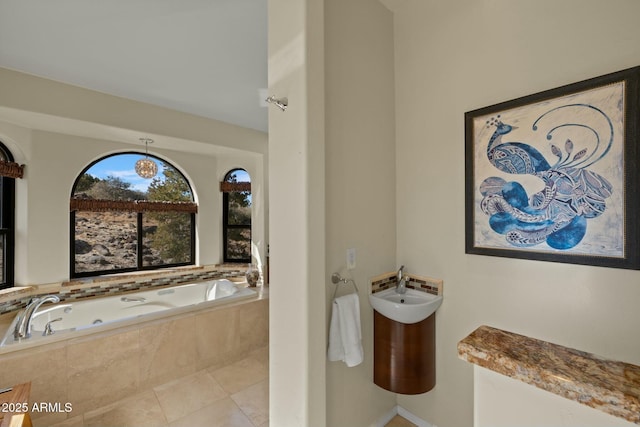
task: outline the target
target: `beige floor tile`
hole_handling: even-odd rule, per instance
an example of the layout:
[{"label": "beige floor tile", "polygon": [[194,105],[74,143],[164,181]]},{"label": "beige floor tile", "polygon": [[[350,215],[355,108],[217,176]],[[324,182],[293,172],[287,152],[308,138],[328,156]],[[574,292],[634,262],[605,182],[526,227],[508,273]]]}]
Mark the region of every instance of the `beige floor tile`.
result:
[{"label": "beige floor tile", "polygon": [[269,361],[269,348],[270,347],[266,346],[251,352],[249,356],[255,359],[264,365],[267,369],[268,371]]},{"label": "beige floor tile", "polygon": [[199,371],[199,372],[177,380],[155,387],[154,390],[166,417],[169,423],[210,405],[215,402],[228,396],[228,394],[210,374],[206,371]]},{"label": "beige floor tile", "polygon": [[250,386],[268,378],[268,367],[254,357],[248,357],[237,362],[211,372],[212,375],[225,390],[230,394],[236,393]]},{"label": "beige floor tile", "polygon": [[84,427],[83,416],[79,415],[54,424],[48,423],[42,419],[33,421],[34,426],[37,427]]},{"label": "beige floor tile", "polygon": [[146,426],[151,427],[160,427],[167,426],[167,422],[155,394],[151,391],[114,403],[100,409],[86,413],[84,417],[84,425],[87,427],[142,427]]},{"label": "beige floor tile", "polygon": [[257,426],[269,421],[269,385],[268,380],[264,380],[232,395],[231,398],[249,418],[253,424]]},{"label": "beige floor tile", "polygon": [[255,427],[249,419],[235,403],[229,398],[225,398],[197,411],[187,415],[171,423],[169,427]]},{"label": "beige floor tile", "polygon": [[78,415],[77,417],[69,418],[63,421],[54,424],[43,422],[43,420],[34,420],[33,423],[34,427],[42,427],[46,426],[51,427],[84,427],[84,424],[82,415]]},{"label": "beige floor tile", "polygon": [[[55,427],[108,426],[127,427],[131,426],[174,427],[268,427],[268,370],[269,348],[265,346],[250,353],[246,358],[219,369],[212,368],[200,371],[155,387],[150,391],[129,397],[58,423]],[[36,427],[44,426],[35,422]]]},{"label": "beige floor tile", "polygon": [[70,424],[64,424],[72,418],[79,417],[81,422],[78,426],[82,427],[82,414],[74,414],[73,410],[69,413],[55,412],[48,412],[50,413],[42,412],[40,413],[31,411],[31,415],[32,421],[35,427],[39,427],[44,426],[49,427],[55,425],[61,424],[63,426],[74,426],[75,421],[70,421]]},{"label": "beige floor tile", "polygon": [[390,422],[385,425],[385,427],[415,427],[417,426],[413,423],[407,420],[399,415],[396,415]]}]

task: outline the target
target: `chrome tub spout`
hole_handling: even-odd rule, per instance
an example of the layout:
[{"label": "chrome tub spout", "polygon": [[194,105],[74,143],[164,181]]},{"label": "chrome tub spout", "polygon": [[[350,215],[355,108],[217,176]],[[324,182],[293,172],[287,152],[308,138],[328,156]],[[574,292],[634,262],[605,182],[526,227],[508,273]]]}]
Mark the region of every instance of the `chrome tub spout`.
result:
[{"label": "chrome tub spout", "polygon": [[42,305],[47,302],[56,303],[60,302],[59,296],[53,295],[48,295],[43,297],[38,297],[32,298],[22,314],[20,316],[16,324],[14,331],[14,339],[17,341],[21,339],[30,338],[31,336],[32,319],[36,312],[40,307]]}]

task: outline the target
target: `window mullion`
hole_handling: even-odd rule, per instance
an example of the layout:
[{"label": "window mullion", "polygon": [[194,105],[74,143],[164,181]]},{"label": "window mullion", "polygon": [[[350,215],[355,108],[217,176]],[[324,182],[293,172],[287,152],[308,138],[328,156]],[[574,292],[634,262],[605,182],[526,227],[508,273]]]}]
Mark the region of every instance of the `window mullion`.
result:
[{"label": "window mullion", "polygon": [[138,270],[142,269],[143,265],[143,225],[143,213],[138,211],[137,216],[137,268]]},{"label": "window mullion", "polygon": [[[2,250],[2,266],[8,266],[11,261],[8,256],[9,235],[4,228],[0,232],[0,239]],[[9,277],[9,269],[4,267],[0,273],[0,289],[6,287],[12,286],[12,278]]]}]

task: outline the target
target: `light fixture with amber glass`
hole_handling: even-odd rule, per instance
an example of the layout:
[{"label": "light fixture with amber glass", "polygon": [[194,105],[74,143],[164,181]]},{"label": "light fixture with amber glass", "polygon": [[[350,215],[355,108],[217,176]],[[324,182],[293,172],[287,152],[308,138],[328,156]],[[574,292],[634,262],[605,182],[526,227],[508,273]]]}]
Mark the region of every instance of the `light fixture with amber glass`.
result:
[{"label": "light fixture with amber glass", "polygon": [[157,174],[158,168],[156,163],[148,157],[148,144],[153,143],[153,140],[148,138],[140,138],[140,142],[141,141],[145,143],[145,158],[138,160],[135,165],[135,171],[140,177],[148,179],[153,178]]}]

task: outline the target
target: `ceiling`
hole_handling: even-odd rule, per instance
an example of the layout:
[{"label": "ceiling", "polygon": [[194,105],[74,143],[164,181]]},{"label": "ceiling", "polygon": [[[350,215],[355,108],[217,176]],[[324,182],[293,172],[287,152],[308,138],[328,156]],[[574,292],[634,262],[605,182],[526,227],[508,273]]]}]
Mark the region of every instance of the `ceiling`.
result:
[{"label": "ceiling", "polygon": [[90,89],[267,132],[267,109],[264,102],[267,84],[267,0],[0,0],[0,67],[7,68]]}]

